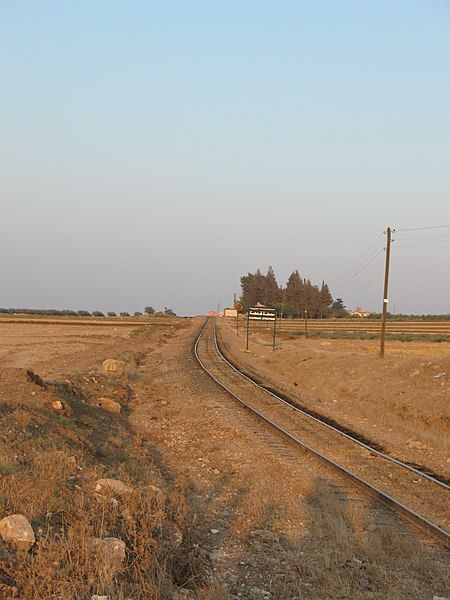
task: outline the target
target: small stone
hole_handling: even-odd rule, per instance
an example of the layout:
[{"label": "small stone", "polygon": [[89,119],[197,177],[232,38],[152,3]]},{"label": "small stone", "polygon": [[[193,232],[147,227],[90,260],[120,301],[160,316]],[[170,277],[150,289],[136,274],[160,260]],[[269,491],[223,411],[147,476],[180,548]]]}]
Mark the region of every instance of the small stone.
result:
[{"label": "small stone", "polygon": [[53,401],[51,405],[54,410],[57,411],[62,411],[63,409],[63,405],[61,401],[57,400],[58,401]]},{"label": "small stone", "polygon": [[369,585],[369,580],[365,578],[360,578],[358,581],[359,585],[363,588],[367,588]]},{"label": "small stone", "polygon": [[24,515],[18,514],[14,514],[3,518],[0,522],[0,537],[6,542],[10,544],[19,550],[28,551],[34,544],[36,540],[33,530],[28,520]]},{"label": "small stone", "polygon": [[103,478],[96,481],[95,484],[96,484],[95,491],[99,493],[107,493],[107,492],[121,496],[131,492],[131,488],[130,488],[121,480],[114,479],[110,478]]},{"label": "small stone", "polygon": [[114,413],[119,414],[121,411],[121,405],[117,402],[113,400],[106,398],[101,397],[103,398],[99,398],[98,403],[99,407]]},{"label": "small stone", "polygon": [[119,566],[125,561],[126,553],[126,547],[124,542],[118,538],[112,537],[107,537],[103,538],[93,538],[93,545],[96,552],[101,558],[106,560],[110,563]]},{"label": "small stone", "polygon": [[110,600],[110,596],[106,595],[100,595],[94,594],[96,595],[91,596],[91,600]]},{"label": "small stone", "polygon": [[219,534],[219,530],[217,529],[212,528],[214,529],[210,529],[211,534],[216,535],[218,532]]},{"label": "small stone", "polygon": [[123,361],[112,359],[106,359],[102,365],[102,370],[104,374],[119,377],[123,375],[125,368],[125,364]]}]

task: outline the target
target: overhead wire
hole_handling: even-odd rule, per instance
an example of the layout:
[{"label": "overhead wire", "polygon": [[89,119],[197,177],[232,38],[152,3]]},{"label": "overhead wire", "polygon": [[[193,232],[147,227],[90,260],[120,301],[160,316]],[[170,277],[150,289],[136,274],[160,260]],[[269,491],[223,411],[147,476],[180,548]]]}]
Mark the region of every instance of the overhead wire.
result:
[{"label": "overhead wire", "polygon": [[358,269],[360,270],[353,273],[345,279],[342,281],[336,284],[333,286],[338,288],[341,287],[357,277],[379,256],[384,253],[384,249],[381,249],[371,259]]},{"label": "overhead wire", "polygon": [[433,241],[417,242],[404,244],[398,243],[400,244],[396,244],[396,247],[403,248],[407,247],[420,246],[425,246],[445,243],[450,242],[450,237],[447,237],[449,238],[438,240]]},{"label": "overhead wire", "polygon": [[427,240],[442,239],[446,239],[449,237],[449,233],[445,235],[441,236],[424,236],[404,237],[400,236],[398,239],[399,241],[410,240]]},{"label": "overhead wire", "polygon": [[360,298],[359,299],[357,304],[360,305],[371,285],[375,277],[378,273],[382,264],[383,264],[383,257],[382,255],[380,260],[377,264],[375,269],[364,290]]},{"label": "overhead wire", "polygon": [[450,228],[450,224],[448,225],[430,226],[426,227],[408,228],[400,228],[396,229],[396,232],[414,231],[429,230],[445,228]]},{"label": "overhead wire", "polygon": [[346,269],[339,274],[334,277],[330,280],[330,285],[332,285],[341,279],[346,278],[349,272],[354,268],[359,267],[359,263],[363,263],[378,249],[374,249],[372,252],[370,252],[375,245],[382,236],[381,232],[364,252]]}]

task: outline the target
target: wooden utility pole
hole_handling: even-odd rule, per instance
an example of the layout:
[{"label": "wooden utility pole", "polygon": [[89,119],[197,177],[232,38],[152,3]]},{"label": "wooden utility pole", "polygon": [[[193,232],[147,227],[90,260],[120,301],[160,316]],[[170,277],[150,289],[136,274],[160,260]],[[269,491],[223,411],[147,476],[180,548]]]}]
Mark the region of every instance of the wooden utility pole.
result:
[{"label": "wooden utility pole", "polygon": [[382,315],[381,331],[380,342],[380,357],[383,358],[385,353],[385,342],[386,322],[387,318],[388,296],[389,273],[390,263],[391,239],[392,230],[388,226],[386,233],[387,237],[386,250],[385,269],[384,284],[383,300]]},{"label": "wooden utility pole", "polygon": [[308,338],[308,321],[307,300],[307,292],[306,277],[304,280],[304,314],[305,324],[304,322],[305,328],[305,338]]}]

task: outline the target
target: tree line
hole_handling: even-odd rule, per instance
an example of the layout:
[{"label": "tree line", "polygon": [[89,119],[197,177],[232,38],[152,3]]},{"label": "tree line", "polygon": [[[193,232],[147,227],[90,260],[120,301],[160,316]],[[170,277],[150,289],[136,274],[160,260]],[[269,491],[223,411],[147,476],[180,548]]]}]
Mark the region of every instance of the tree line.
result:
[{"label": "tree line", "polygon": [[[109,311],[105,313],[101,311],[95,310],[91,312],[86,310],[56,309],[44,309],[22,308],[0,308],[0,314],[22,314],[36,316],[54,316],[103,317],[107,316],[110,317],[129,317],[132,315],[128,312],[124,311],[117,313],[113,311]],[[164,311],[156,311],[153,307],[148,306],[143,310],[146,315],[178,316],[171,308],[165,307]],[[139,311],[134,311],[133,316],[143,316],[143,312]]]},{"label": "tree line", "polygon": [[308,318],[346,317],[348,313],[341,298],[333,299],[327,284],[323,280],[320,286],[312,284],[310,280],[301,277],[297,269],[292,272],[284,286],[278,284],[273,269],[270,265],[265,275],[259,269],[254,273],[249,273],[240,278],[242,291],[240,301],[245,311],[258,303],[275,308],[279,316],[296,318],[304,317],[306,309]]}]

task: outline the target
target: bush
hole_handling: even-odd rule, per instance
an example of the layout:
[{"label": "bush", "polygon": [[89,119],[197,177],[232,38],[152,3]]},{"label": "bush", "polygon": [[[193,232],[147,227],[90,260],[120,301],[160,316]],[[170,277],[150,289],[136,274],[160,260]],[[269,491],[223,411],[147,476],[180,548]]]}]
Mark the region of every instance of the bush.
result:
[{"label": "bush", "polygon": [[135,311],[134,314],[134,316],[142,316],[142,312],[138,311]]},{"label": "bush", "polygon": [[112,311],[108,311],[107,314],[108,317],[115,317],[117,316],[116,312]]},{"label": "bush", "polygon": [[120,312],[120,316],[123,317],[129,317],[130,315],[129,313],[124,311],[125,312]]},{"label": "bush", "polygon": [[103,317],[105,316],[103,312],[99,311],[93,311],[92,314],[93,316],[98,317]]},{"label": "bush", "polygon": [[153,307],[149,306],[148,306],[146,307],[145,307],[144,311],[147,315],[151,315],[155,313],[155,309]]}]

